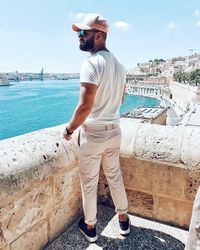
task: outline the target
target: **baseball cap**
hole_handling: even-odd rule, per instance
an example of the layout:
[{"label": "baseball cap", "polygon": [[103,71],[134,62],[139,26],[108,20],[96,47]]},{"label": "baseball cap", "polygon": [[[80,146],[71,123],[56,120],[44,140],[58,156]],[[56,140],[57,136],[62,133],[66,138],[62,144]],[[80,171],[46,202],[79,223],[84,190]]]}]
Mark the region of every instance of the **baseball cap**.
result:
[{"label": "baseball cap", "polygon": [[81,23],[78,23],[72,24],[72,29],[77,32],[81,30],[89,30],[93,29],[101,31],[107,33],[108,31],[108,26],[109,28],[108,21],[106,19],[101,16],[97,14],[94,14],[90,13],[86,15]]}]

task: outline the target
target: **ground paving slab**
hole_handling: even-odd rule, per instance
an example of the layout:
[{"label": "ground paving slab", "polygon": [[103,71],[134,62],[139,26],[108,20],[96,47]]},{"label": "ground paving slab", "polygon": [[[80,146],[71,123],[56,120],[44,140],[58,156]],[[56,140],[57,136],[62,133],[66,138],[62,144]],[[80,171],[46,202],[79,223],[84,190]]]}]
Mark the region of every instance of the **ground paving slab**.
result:
[{"label": "ground paving slab", "polygon": [[56,239],[42,250],[85,250],[83,249],[92,250],[98,250],[102,249],[107,250],[165,250],[184,250],[184,249],[188,235],[188,231],[160,223],[156,222],[133,215],[129,215],[131,222],[131,232],[128,237],[124,237],[119,234],[118,216],[115,213],[114,209],[104,206],[98,206],[98,217],[97,230],[99,237],[96,243],[89,243],[81,233],[78,229],[78,220],[69,228],[66,230]]}]

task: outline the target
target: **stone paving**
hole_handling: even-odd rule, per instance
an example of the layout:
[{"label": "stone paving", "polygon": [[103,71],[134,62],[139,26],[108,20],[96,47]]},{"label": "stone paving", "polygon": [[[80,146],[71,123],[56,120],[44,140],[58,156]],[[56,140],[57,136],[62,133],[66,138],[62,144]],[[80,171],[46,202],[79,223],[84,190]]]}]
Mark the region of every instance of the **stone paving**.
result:
[{"label": "stone paving", "polygon": [[126,250],[184,250],[184,249],[188,234],[188,231],[156,222],[139,217],[130,215],[131,223],[131,232],[129,236],[125,238],[120,235],[118,231],[118,221],[114,209],[104,206],[98,206],[98,218],[97,229],[99,238],[96,243],[89,243],[79,231],[77,226],[78,220],[69,228],[65,231],[56,239],[42,250],[85,250],[83,249],[92,250],[98,250],[100,249],[109,250],[115,249]]}]

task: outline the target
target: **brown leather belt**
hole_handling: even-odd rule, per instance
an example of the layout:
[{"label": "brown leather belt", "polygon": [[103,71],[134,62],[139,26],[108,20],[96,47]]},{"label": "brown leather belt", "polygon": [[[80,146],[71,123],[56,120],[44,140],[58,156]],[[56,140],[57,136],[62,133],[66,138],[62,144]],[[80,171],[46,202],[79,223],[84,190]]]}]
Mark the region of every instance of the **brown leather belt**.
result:
[{"label": "brown leather belt", "polygon": [[82,127],[84,131],[90,131],[94,132],[107,131],[112,130],[118,127],[120,126],[117,124],[112,124],[102,125],[104,124],[100,125],[84,124],[83,123]]}]

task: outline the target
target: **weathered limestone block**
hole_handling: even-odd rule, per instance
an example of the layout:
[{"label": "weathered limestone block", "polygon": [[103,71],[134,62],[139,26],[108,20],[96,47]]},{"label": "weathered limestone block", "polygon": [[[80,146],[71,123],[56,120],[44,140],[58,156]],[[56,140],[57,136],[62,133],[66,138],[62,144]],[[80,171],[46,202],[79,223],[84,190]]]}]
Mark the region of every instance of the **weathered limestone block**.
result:
[{"label": "weathered limestone block", "polygon": [[172,199],[172,198],[165,197],[159,196],[161,197],[158,197],[155,214],[157,219],[163,221],[182,226],[187,228],[189,224],[191,216],[192,207],[192,203],[190,202]]},{"label": "weathered limestone block", "polygon": [[154,199],[153,195],[146,193],[141,192],[127,189],[126,191],[129,204],[129,212],[139,214],[143,216],[153,217],[154,203]]},{"label": "weathered limestone block", "polygon": [[23,234],[32,227],[38,223],[45,218],[50,211],[53,205],[52,192],[52,183],[50,178],[45,181],[45,182],[40,184],[38,187],[33,187],[30,191],[29,189],[24,196],[20,198],[15,200],[7,206],[0,209],[1,230],[5,239],[8,244]]},{"label": "weathered limestone block", "polygon": [[200,248],[200,188],[199,186],[193,206],[191,222],[190,223],[189,233],[187,242],[185,250],[199,250]]},{"label": "weathered limestone block", "polygon": [[158,174],[157,169],[154,163],[150,161],[143,161],[134,157],[122,156],[120,158],[120,164],[121,166],[124,183],[126,188],[141,191],[145,191],[153,193],[157,191],[158,184],[158,180],[157,176]]},{"label": "weathered limestone block", "polygon": [[10,250],[10,245],[6,245],[5,247],[1,248],[0,249],[3,250]]},{"label": "weathered limestone block", "polygon": [[[168,197],[179,199],[183,199],[183,196],[184,182],[186,174],[186,170],[180,166],[180,168],[177,164],[176,166],[173,165],[161,164],[159,167],[156,163],[157,167],[157,171],[158,175],[157,174],[158,183],[157,194],[169,196]],[[153,177],[156,179],[156,176]]]},{"label": "weathered limestone block", "polygon": [[108,184],[106,183],[99,182],[98,185],[98,203],[108,206],[113,207],[114,209],[114,204],[111,196]]},{"label": "weathered limestone block", "polygon": [[138,129],[141,124],[135,123],[133,120],[129,119],[125,118],[127,119],[122,118],[120,124],[121,124],[122,136],[122,140],[121,144],[120,153],[121,154],[127,155],[134,154],[135,150],[135,142],[137,134]]},{"label": "weathered limestone block", "polygon": [[179,163],[180,161],[180,156],[181,144],[182,140],[183,128],[179,127],[175,127],[163,126],[156,125],[142,124],[138,132],[137,137],[135,144],[135,155],[140,158],[144,159],[153,160],[157,160],[165,162],[175,163]]},{"label": "weathered limestone block", "polygon": [[[122,156],[120,158],[120,163],[122,167],[122,172],[124,181],[126,188],[150,193],[166,195],[166,196],[178,198],[178,199],[183,198],[183,192],[187,170],[183,168],[176,166],[170,165],[167,163],[159,163],[155,161],[143,160],[134,157]],[[178,179],[173,177],[178,176]]]},{"label": "weathered limestone block", "polygon": [[5,140],[0,141],[0,205],[3,200],[18,190],[29,186],[32,181],[41,181],[44,177],[49,176],[60,168],[69,169],[77,164],[77,147],[75,142],[76,140],[76,133],[74,136],[72,141],[68,142],[62,138],[62,131],[64,130],[64,126],[60,126],[42,130]]},{"label": "weathered limestone block", "polygon": [[198,128],[186,128],[184,132],[183,137],[181,153],[181,160],[185,165],[190,166],[190,167],[191,170],[195,170],[200,169],[200,129]]},{"label": "weathered limestone block", "polygon": [[37,250],[39,249],[46,244],[48,240],[47,233],[47,221],[43,221],[37,225],[24,234],[22,236],[12,243],[11,244],[11,249],[9,250]]},{"label": "weathered limestone block", "polygon": [[184,197],[188,200],[189,200],[193,201],[197,192],[198,189],[200,185],[200,170],[190,171],[188,169],[188,173],[187,176],[185,180],[184,195]]},{"label": "weathered limestone block", "polygon": [[65,203],[70,199],[75,196],[77,197],[81,197],[81,193],[79,176],[79,172],[78,168],[75,168],[70,171],[56,175],[52,178],[54,178],[53,195],[54,199],[54,203],[55,205],[58,203]]},{"label": "weathered limestone block", "polygon": [[68,227],[71,223],[75,221],[82,211],[81,201],[80,197],[76,196],[74,196],[66,203],[59,207],[58,207],[52,211],[48,218],[49,224],[49,239],[51,240],[58,236],[64,229]]},{"label": "weathered limestone block", "polygon": [[[129,212],[139,214],[144,216],[153,217],[154,199],[152,195],[148,193],[145,193],[138,191],[126,189],[127,196],[129,205],[128,210],[129,208]],[[108,184],[104,183],[99,183],[98,188],[98,202],[105,205],[109,206],[114,207],[114,205],[110,192]]]},{"label": "weathered limestone block", "polygon": [[7,243],[3,235],[3,232],[1,228],[1,222],[0,225],[0,249],[3,249],[6,245]]}]

